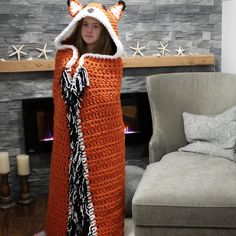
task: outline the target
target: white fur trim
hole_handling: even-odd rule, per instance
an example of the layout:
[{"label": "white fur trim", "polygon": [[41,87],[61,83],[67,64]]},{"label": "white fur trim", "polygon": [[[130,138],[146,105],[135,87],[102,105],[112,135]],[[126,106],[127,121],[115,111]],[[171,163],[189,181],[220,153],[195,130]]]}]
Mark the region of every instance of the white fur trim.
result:
[{"label": "white fur trim", "polygon": [[71,1],[70,4],[69,11],[70,9],[70,14],[73,16],[75,16],[82,8],[81,4],[77,3],[79,2]]},{"label": "white fur trim", "polygon": [[[73,55],[72,57],[67,64],[66,67],[69,68],[77,61],[78,57],[78,51],[76,47],[72,45],[62,45],[62,41],[68,38],[73,32],[78,22],[83,18],[88,17],[86,16],[92,17],[96,19],[102,23],[105,26],[114,42],[117,48],[117,50],[115,54],[111,56],[112,55],[105,55],[89,53],[85,54],[80,58],[79,64],[80,68],[83,65],[85,56],[86,57],[92,57],[106,59],[115,59],[121,57],[123,54],[123,46],[117,35],[112,27],[112,26],[107,16],[100,9],[96,7],[92,7],[88,6],[83,9],[78,13],[64,30],[56,37],[55,42],[55,46],[57,50],[69,48],[73,51]],[[87,9],[92,8],[95,10],[93,12],[89,13]]]},{"label": "white fur trim", "polygon": [[124,5],[116,5],[112,7],[111,8],[110,10],[117,20],[119,20],[122,12],[123,6]]}]

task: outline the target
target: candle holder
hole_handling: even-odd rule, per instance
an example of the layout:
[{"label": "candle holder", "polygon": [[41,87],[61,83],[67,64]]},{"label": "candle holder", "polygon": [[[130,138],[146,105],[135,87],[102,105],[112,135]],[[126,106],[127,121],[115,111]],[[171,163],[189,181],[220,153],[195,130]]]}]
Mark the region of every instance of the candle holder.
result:
[{"label": "candle holder", "polygon": [[29,183],[28,181],[29,175],[18,175],[20,179],[21,191],[21,195],[19,200],[18,201],[19,204],[23,204],[26,205],[31,204],[35,200],[31,195],[29,188]]},{"label": "candle holder", "polygon": [[9,185],[8,178],[9,173],[5,173],[7,174],[0,174],[1,178],[0,196],[0,208],[2,209],[6,209],[14,207],[16,205],[12,198]]}]

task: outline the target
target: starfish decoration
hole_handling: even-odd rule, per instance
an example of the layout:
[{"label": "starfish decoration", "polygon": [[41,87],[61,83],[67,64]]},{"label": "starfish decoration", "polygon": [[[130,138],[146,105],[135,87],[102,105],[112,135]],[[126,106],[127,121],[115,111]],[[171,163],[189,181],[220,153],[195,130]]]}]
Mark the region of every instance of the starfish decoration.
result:
[{"label": "starfish decoration", "polygon": [[46,49],[47,45],[47,44],[46,42],[43,48],[44,49],[37,48],[35,49],[41,52],[39,56],[37,57],[39,58],[43,56],[44,56],[45,59],[48,59],[47,53],[52,52],[52,50],[48,50]]},{"label": "starfish decoration", "polygon": [[186,51],[179,46],[177,50],[176,48],[177,55],[180,56],[184,56],[184,51]]},{"label": "starfish decoration", "polygon": [[14,47],[15,52],[12,53],[8,56],[11,57],[15,55],[17,55],[18,62],[19,60],[20,62],[21,58],[20,54],[25,55],[27,55],[27,53],[22,51],[22,50],[24,46],[23,44],[19,49],[14,46],[16,45],[12,45],[13,49]]},{"label": "starfish decoration", "polygon": [[156,48],[161,51],[161,55],[165,55],[166,51],[167,52],[171,53],[170,52],[167,48],[168,47],[168,43],[164,46],[162,42],[160,42],[161,47]]},{"label": "starfish decoration", "polygon": [[146,48],[145,46],[141,47],[139,45],[139,40],[137,43],[136,49],[135,47],[131,47],[129,48],[135,51],[133,55],[134,58],[138,53],[140,56],[144,56],[144,54],[140,51]]}]

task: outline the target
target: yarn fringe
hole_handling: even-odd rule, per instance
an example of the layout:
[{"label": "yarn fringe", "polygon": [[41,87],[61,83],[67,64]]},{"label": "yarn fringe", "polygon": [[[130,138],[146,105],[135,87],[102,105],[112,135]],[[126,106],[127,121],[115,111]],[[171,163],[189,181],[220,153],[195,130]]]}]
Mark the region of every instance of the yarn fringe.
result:
[{"label": "yarn fringe", "polygon": [[68,125],[70,132],[70,142],[71,152],[69,170],[69,209],[67,229],[67,236],[80,236],[83,230],[88,231],[88,236],[97,236],[97,230],[95,217],[91,194],[90,191],[88,176],[87,156],[86,155],[83,134],[81,130],[80,108],[81,108],[82,97],[84,93],[84,88],[89,86],[88,74],[85,68],[80,67],[72,77],[69,70],[64,70],[62,74],[61,80],[62,94],[64,99],[68,106],[67,118],[68,120]]}]

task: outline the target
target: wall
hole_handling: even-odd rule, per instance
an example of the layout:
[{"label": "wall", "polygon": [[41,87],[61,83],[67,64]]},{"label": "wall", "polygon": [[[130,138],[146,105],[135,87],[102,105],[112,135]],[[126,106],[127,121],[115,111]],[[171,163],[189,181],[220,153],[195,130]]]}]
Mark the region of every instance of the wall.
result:
[{"label": "wall", "polygon": [[[168,48],[172,54],[176,54],[176,50],[179,45],[184,48],[186,53],[202,53],[206,54],[211,53],[217,55],[217,59],[216,68],[219,70],[221,50],[221,24],[222,4],[222,0],[126,0],[127,7],[119,27],[120,36],[124,44],[125,51],[127,56],[131,56],[133,52],[129,47],[135,47],[137,41],[140,41],[140,47],[145,46],[144,55],[150,55],[158,53],[159,42],[168,43]],[[12,60],[16,57],[9,58],[8,56],[14,51],[11,45],[19,46],[24,45],[23,51],[29,54],[23,59],[33,58],[34,59],[38,57],[40,53],[36,48],[42,48],[47,41],[48,44],[47,49],[55,50],[53,42],[55,38],[67,25],[70,19],[67,13],[67,9],[66,0],[1,0],[0,7],[0,58],[8,60]],[[117,0],[107,0],[101,1],[106,7],[119,1]],[[55,52],[48,55],[52,58],[54,54]],[[80,1],[84,4],[89,1]]]},{"label": "wall", "polygon": [[235,43],[236,41],[236,33],[235,29],[236,17],[235,11],[236,13],[236,1],[234,0],[223,0],[222,24],[222,72],[232,73],[236,73],[236,65],[235,61],[236,47]]}]

